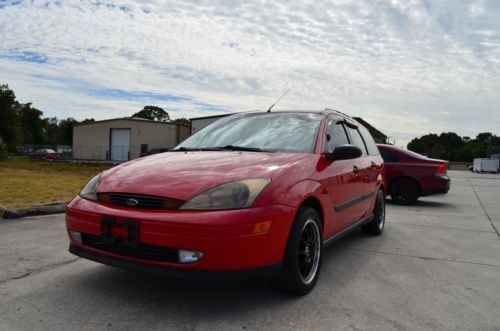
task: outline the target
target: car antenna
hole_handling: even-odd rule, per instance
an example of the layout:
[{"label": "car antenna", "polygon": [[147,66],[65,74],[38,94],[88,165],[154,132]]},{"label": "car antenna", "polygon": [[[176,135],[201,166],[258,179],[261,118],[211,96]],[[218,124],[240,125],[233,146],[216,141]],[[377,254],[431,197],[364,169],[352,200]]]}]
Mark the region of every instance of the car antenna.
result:
[{"label": "car antenna", "polygon": [[294,85],[293,85],[283,93],[269,108],[267,111],[268,113],[272,111],[271,110],[281,99],[293,89]]}]

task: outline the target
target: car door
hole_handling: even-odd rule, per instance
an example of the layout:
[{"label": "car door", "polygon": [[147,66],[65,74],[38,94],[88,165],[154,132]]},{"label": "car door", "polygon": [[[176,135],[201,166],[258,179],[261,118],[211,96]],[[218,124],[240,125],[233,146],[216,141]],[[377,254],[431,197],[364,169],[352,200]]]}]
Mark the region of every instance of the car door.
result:
[{"label": "car door", "polygon": [[380,152],[373,138],[368,130],[364,126],[360,125],[358,129],[365,143],[367,149],[370,166],[369,171],[369,175],[371,183],[370,186],[371,191],[375,192],[378,187],[379,183],[380,176],[383,172],[384,162],[380,154]]},{"label": "car door", "polygon": [[[359,159],[352,160],[339,160],[331,162],[322,170],[323,174],[323,184],[327,191],[332,203],[333,212],[330,226],[326,228],[331,230],[325,234],[329,237],[357,221],[361,216],[356,206],[356,201],[363,193],[363,188],[360,179],[360,175],[355,168],[360,166]],[[338,145],[350,144],[343,119],[330,116],[327,122],[325,150],[326,153],[332,152]]]},{"label": "car door", "polygon": [[357,125],[351,123],[347,123],[346,127],[349,138],[352,144],[360,148],[362,152],[362,156],[354,161],[357,168],[357,184],[359,188],[358,191],[359,195],[356,198],[356,203],[351,207],[355,210],[353,212],[356,216],[355,222],[357,221],[367,214],[373,198],[374,190],[374,185],[376,181],[372,177],[371,160],[366,145]]}]

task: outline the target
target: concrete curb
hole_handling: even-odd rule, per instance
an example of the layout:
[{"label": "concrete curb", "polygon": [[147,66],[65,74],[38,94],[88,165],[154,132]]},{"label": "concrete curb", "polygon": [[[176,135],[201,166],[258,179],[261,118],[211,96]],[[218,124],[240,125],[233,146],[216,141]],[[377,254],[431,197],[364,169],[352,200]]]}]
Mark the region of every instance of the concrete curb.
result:
[{"label": "concrete curb", "polygon": [[54,203],[45,205],[26,208],[8,209],[3,209],[3,219],[13,219],[20,218],[28,216],[43,215],[62,213],[64,212],[66,207],[67,203]]}]

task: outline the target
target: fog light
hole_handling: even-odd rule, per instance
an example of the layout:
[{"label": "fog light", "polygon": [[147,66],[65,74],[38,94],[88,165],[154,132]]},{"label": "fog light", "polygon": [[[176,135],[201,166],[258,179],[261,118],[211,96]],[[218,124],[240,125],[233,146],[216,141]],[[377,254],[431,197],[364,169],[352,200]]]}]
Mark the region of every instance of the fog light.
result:
[{"label": "fog light", "polygon": [[184,250],[179,250],[178,252],[179,262],[182,263],[186,264],[193,263],[199,261],[203,257],[203,253],[201,252],[192,251]]},{"label": "fog light", "polygon": [[82,239],[81,232],[76,231],[72,230],[69,231],[72,238],[77,242],[81,244],[82,243]]}]

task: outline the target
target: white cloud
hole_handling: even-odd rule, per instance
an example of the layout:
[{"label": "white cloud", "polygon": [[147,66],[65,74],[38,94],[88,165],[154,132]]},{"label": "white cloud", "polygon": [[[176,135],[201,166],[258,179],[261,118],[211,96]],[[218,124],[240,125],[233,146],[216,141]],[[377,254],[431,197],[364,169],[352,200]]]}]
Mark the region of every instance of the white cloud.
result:
[{"label": "white cloud", "polygon": [[[382,131],[402,142],[427,132],[456,131],[460,134],[473,136],[480,131],[499,130],[491,124],[499,121],[500,85],[500,5],[494,1],[389,1],[385,2],[359,1],[268,1],[257,4],[245,1],[102,1],[28,1],[13,5],[0,5],[0,81],[9,83],[23,102],[32,101],[49,116],[66,116],[103,118],[128,115],[141,108],[145,100],[89,93],[87,88],[184,96],[204,104],[237,111],[266,108],[292,83],[296,88],[276,107],[283,109],[332,107],[372,121]],[[169,108],[175,117],[189,117],[214,113],[197,103],[159,100],[159,104]]]}]

